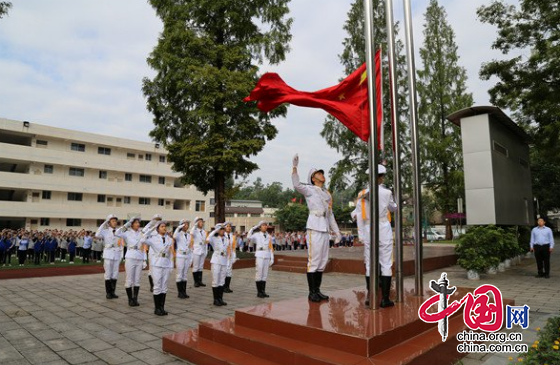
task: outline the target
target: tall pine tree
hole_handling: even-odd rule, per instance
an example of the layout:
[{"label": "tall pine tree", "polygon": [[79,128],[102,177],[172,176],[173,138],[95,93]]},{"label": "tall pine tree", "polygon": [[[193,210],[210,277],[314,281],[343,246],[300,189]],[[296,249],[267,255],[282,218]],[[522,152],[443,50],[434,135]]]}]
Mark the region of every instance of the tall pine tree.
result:
[{"label": "tall pine tree", "polygon": [[[425,14],[424,35],[424,42],[420,50],[422,67],[418,72],[417,84],[419,104],[418,108],[421,155],[422,178],[425,185],[433,198],[434,207],[444,215],[456,211],[457,199],[464,195],[464,185],[460,129],[446,120],[446,116],[458,110],[472,106],[473,102],[472,94],[468,93],[466,89],[467,78],[465,69],[459,65],[458,47],[455,42],[455,34],[447,20],[447,15],[444,8],[438,4],[438,0],[431,0]],[[447,221],[446,239],[452,239],[451,222]]]},{"label": "tall pine tree", "polygon": [[[335,118],[328,116],[325,121],[321,134],[325,139],[328,145],[342,154],[342,159],[338,161],[331,170],[330,186],[331,190],[341,191],[346,189],[350,185],[357,191],[367,185],[368,179],[366,172],[368,165],[368,145],[359,139]],[[391,150],[392,143],[390,105],[390,94],[386,46],[387,40],[385,10],[385,0],[373,0],[374,9],[375,49],[381,48],[383,54],[382,69],[383,75],[384,143],[383,157],[390,165],[393,158]],[[363,0],[355,0],[352,4],[344,29],[349,34],[343,41],[344,48],[343,53],[339,56],[347,76],[365,62],[365,45]],[[407,121],[407,90],[405,58],[402,54],[403,46],[400,41],[396,44],[397,60],[397,71],[399,103],[399,124],[401,132],[403,177],[410,176],[410,154]],[[404,186],[410,186],[407,180],[404,180]],[[391,173],[387,183],[391,185]]]},{"label": "tall pine tree", "polygon": [[193,185],[205,193],[214,190],[216,203],[215,210],[215,221],[225,221],[226,181],[233,176],[245,176],[259,167],[248,159],[262,150],[267,140],[273,139],[278,132],[269,119],[286,111],[283,107],[267,115],[259,112],[253,105],[243,103],[242,99],[250,93],[258,79],[258,64],[266,60],[273,65],[284,60],[291,37],[290,30],[292,19],[288,17],[288,0],[149,0],[163,24],[163,31],[156,46],[148,58],[148,63],[157,73],[152,79],[144,78],[143,91],[147,99],[147,108],[152,113],[155,126],[150,135],[167,148],[174,170],[183,174],[182,179],[184,183]]}]

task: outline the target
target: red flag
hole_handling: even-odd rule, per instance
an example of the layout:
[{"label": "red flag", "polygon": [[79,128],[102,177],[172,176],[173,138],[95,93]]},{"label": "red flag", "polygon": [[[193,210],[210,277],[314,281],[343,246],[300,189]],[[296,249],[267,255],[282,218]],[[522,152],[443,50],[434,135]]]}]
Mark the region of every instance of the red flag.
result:
[{"label": "red flag", "polygon": [[298,198],[293,197],[295,198],[291,199],[291,201],[295,203],[297,199]]},{"label": "red flag", "polygon": [[[337,85],[314,92],[305,92],[296,90],[289,86],[275,73],[267,73],[262,76],[249,96],[244,99],[245,102],[252,101],[257,101],[257,107],[264,112],[268,112],[284,103],[288,103],[304,107],[321,108],[334,116],[362,140],[367,141],[370,137],[367,79],[366,64],[363,65]],[[376,72],[376,84],[377,94],[376,101],[378,136],[381,137],[382,116],[381,69],[380,51],[377,51],[375,56]],[[382,146],[379,139],[377,145]]]}]

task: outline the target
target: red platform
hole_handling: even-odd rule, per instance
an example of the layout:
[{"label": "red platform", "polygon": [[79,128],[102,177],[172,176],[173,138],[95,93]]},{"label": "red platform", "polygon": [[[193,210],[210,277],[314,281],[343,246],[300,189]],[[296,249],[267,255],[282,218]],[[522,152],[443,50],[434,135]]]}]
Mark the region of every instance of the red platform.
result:
[{"label": "red platform", "polygon": [[[418,318],[418,308],[433,292],[427,290],[425,298],[414,296],[411,287],[405,289],[405,301],[389,308],[372,311],[364,307],[365,288],[353,288],[330,293],[331,298],[328,302],[311,303],[305,298],[269,303],[237,310],[234,318],[200,323],[198,329],[163,336],[163,351],[197,364],[206,365],[244,364],[283,365],[328,365],[341,364],[345,365],[452,364],[465,355],[456,352],[457,342],[455,335],[459,332],[467,329],[463,322],[462,309],[449,319],[449,335],[447,341],[443,343],[436,324],[426,324]],[[449,302],[460,298],[474,289],[458,288],[455,294],[449,298]],[[504,305],[513,305],[513,301],[504,299]]]}]

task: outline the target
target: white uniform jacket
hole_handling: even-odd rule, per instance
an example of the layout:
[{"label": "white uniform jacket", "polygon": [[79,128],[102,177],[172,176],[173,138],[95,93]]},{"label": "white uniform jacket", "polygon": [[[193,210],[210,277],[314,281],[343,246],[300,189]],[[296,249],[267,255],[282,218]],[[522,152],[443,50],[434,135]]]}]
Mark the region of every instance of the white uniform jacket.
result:
[{"label": "white uniform jacket", "polygon": [[118,244],[119,238],[115,235],[116,229],[109,228],[104,224],[100,226],[95,235],[95,237],[103,239],[103,258],[113,260],[120,260],[122,256],[121,248]]},{"label": "white uniform jacket", "polygon": [[306,199],[307,205],[309,209],[309,214],[306,226],[307,229],[309,229],[321,232],[329,232],[329,230],[336,232],[340,232],[332,211],[332,198],[330,193],[326,189],[313,185],[304,184],[300,182],[298,173],[292,173],[292,180],[294,189],[303,195]]},{"label": "white uniform jacket", "polygon": [[224,235],[224,236],[228,242],[230,249],[230,255],[229,260],[235,262],[237,259],[236,255],[237,243],[237,237],[233,233],[229,233],[228,235],[227,231]]},{"label": "white uniform jacket", "polygon": [[198,227],[194,227],[196,228],[191,229],[191,234],[193,238],[194,242],[193,243],[193,248],[194,246],[193,253],[196,255],[202,255],[206,256],[207,254],[207,235],[206,231],[203,230],[205,229],[199,229]]},{"label": "white uniform jacket", "polygon": [[125,258],[127,259],[131,258],[132,259],[144,260],[144,255],[143,246],[141,242],[143,235],[141,230],[134,231],[133,229],[128,229],[123,226],[116,231],[115,236],[122,238],[126,242],[127,252]]},{"label": "white uniform jacket", "polygon": [[259,231],[254,233],[252,228],[248,234],[248,239],[255,244],[255,257],[259,258],[272,259],[274,256],[272,242],[272,236],[268,233],[264,233]]},{"label": "white uniform jacket", "polygon": [[[368,188],[361,191],[358,196],[356,207],[354,211],[355,217],[357,222],[360,239],[369,242],[369,224],[370,216],[369,193],[369,188]],[[388,216],[388,212],[395,212],[397,209],[397,205],[394,201],[392,192],[383,185],[379,185],[379,220],[380,224],[389,222]]]},{"label": "white uniform jacket", "polygon": [[172,259],[173,253],[173,242],[172,238],[166,235],[163,236],[159,234],[152,234],[154,235],[144,236],[140,243],[147,244],[150,248],[150,265],[155,266],[153,267],[173,268],[173,263]]},{"label": "white uniform jacket", "polygon": [[210,235],[209,241],[214,251],[210,263],[212,264],[227,265],[228,260],[230,253],[229,242],[225,236],[220,237],[219,235]]},{"label": "white uniform jacket", "polygon": [[185,232],[181,229],[177,228],[174,234],[174,238],[176,242],[176,257],[184,258],[191,254],[192,254],[194,243],[194,239],[190,232]]}]

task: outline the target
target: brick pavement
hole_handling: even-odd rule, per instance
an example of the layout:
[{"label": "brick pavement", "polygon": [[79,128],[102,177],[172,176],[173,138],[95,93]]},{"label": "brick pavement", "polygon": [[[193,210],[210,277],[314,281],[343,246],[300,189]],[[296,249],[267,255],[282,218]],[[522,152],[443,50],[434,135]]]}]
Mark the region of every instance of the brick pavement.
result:
[{"label": "brick pavement", "polygon": [[[145,272],[139,300],[142,306],[135,308],[128,307],[123,286],[123,273],[120,274],[117,294],[121,297],[116,300],[105,300],[102,275],[91,275],[45,278],[4,280],[0,282],[0,365],[21,364],[187,364],[161,351],[161,335],[196,327],[201,320],[219,319],[233,315],[235,309],[269,301],[276,301],[307,295],[306,275],[274,271],[270,274],[267,289],[271,297],[265,300],[256,298],[253,275],[254,269],[235,270],[232,284],[233,294],[226,294],[224,298],[228,303],[228,307],[213,307],[210,288],[188,288],[190,299],[182,300],[176,299],[176,287],[171,287],[165,308],[171,313],[166,317],[153,316],[153,301],[147,289],[147,278]],[[452,285],[475,287],[483,283],[491,283],[497,285],[506,297],[515,299],[518,304],[527,304],[531,306],[531,331],[527,331],[526,342],[532,342],[536,325],[554,313],[558,314],[560,303],[560,255],[553,254],[552,279],[535,279],[534,259],[527,259],[503,273],[484,276],[480,282],[473,282],[466,279],[465,271],[456,266],[446,269]],[[332,273],[324,278],[323,288],[325,292],[356,286],[363,286],[363,277],[359,275]],[[502,364],[490,356],[470,355],[462,361],[464,365]],[[425,273],[426,288],[430,279],[439,279],[439,272]],[[204,277],[206,282],[210,281],[209,271],[205,271]]]}]

